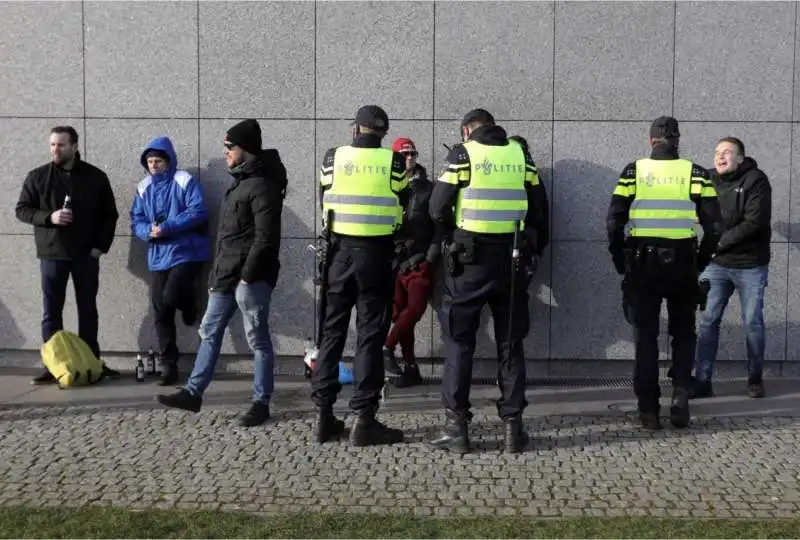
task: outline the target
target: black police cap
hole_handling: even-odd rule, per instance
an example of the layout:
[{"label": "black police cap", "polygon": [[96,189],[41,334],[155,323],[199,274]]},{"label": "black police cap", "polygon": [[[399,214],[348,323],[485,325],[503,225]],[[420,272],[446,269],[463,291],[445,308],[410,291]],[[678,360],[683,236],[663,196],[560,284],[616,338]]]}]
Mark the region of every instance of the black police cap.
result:
[{"label": "black police cap", "polygon": [[656,138],[676,138],[680,137],[678,122],[674,117],[662,116],[653,121],[650,130],[650,136]]},{"label": "black police cap", "polygon": [[362,107],[358,110],[353,124],[357,124],[360,126],[380,131],[388,131],[389,127],[389,121],[387,113],[380,107],[376,105],[367,105]]}]

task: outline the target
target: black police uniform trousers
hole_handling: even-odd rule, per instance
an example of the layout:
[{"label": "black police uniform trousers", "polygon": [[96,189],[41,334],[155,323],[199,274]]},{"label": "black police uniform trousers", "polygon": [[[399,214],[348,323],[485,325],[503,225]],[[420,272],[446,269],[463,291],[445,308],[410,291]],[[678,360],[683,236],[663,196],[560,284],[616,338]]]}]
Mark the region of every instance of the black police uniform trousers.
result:
[{"label": "black police uniform trousers", "polygon": [[323,333],[316,364],[311,377],[312,401],[319,408],[333,405],[341,388],[339,380],[339,365],[346,341],[352,307],[356,306],[357,320],[357,343],[353,364],[354,391],[349,405],[355,412],[378,406],[385,376],[383,363],[382,348],[390,328],[394,278],[391,265],[394,245],[390,237],[376,239],[344,237],[339,236],[334,242],[329,264],[327,303],[323,324]]},{"label": "black police uniform trousers", "polygon": [[626,278],[623,293],[623,307],[626,318],[633,327],[635,348],[634,389],[640,412],[658,413],[660,397],[658,351],[659,324],[662,301],[666,300],[668,316],[668,332],[671,337],[673,387],[689,390],[691,381],[691,372],[694,362],[696,341],[695,324],[695,312],[697,304],[697,272],[694,260],[694,244],[684,243],[675,247],[643,244],[639,249],[639,262],[634,262]]},{"label": "black police uniform trousers", "polygon": [[[471,384],[473,359],[483,306],[488,303],[493,319],[498,365],[497,377],[501,396],[497,403],[498,415],[505,420],[519,417],[527,405],[525,396],[526,372],[522,342],[529,330],[527,281],[522,268],[517,271],[514,298],[510,297],[512,242],[496,242],[476,240],[473,263],[456,264],[455,276],[448,270],[445,276],[444,291],[439,315],[445,351],[445,362],[442,380],[442,405],[463,422],[471,419],[469,395]],[[512,342],[508,343],[509,310],[513,300]],[[455,241],[460,241],[456,232]]]}]

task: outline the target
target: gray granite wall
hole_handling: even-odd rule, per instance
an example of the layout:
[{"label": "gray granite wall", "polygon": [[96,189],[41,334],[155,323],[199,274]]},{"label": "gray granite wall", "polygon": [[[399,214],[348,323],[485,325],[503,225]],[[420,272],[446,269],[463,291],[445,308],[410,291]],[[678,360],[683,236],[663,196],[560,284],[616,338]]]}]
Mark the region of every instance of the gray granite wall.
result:
[{"label": "gray granite wall", "polygon": [[[418,143],[422,165],[437,173],[446,152],[440,143],[457,141],[458,120],[470,107],[486,107],[510,132],[524,134],[531,143],[551,197],[553,241],[530,292],[533,327],[527,342],[528,355],[536,358],[631,359],[631,334],[621,317],[618,279],[613,271],[604,240],[604,213],[619,170],[628,162],[646,153],[648,123],[657,115],[672,114],[682,122],[682,153],[708,166],[718,136],[738,135],[771,179],[774,191],[774,255],[767,298],[768,360],[796,360],[798,321],[798,229],[792,222],[800,191],[792,188],[791,173],[798,166],[795,117],[800,101],[795,70],[798,4],[791,2],[251,2],[0,2],[0,199],[5,210],[0,216],[0,349],[38,349],[41,301],[31,228],[14,220],[13,208],[26,171],[46,161],[48,128],[67,122],[79,129],[83,156],[109,173],[122,216],[111,252],[103,259],[100,296],[101,346],[105,351],[130,352],[153,344],[143,243],[130,236],[128,213],[136,184],[143,175],[138,156],[148,138],[167,133],[176,144],[181,165],[200,177],[215,212],[228,179],[221,158],[224,129],[244,116],[262,121],[265,144],[279,149],[291,176],[283,226],[282,271],[271,319],[278,354],[299,355],[314,326],[314,264],[306,248],[319,226],[315,200],[318,160],[327,147],[348,142],[348,122],[361,104],[380,103],[392,117],[391,137],[410,136]],[[734,299],[725,320],[721,357],[743,358],[738,302]],[[418,328],[417,354],[442,355],[438,324],[429,309]],[[247,353],[237,317],[224,349],[226,353]],[[479,336],[479,356],[493,356],[489,316]],[[182,348],[193,351],[197,333],[182,329]],[[71,291],[66,312],[67,326],[76,327]]]}]

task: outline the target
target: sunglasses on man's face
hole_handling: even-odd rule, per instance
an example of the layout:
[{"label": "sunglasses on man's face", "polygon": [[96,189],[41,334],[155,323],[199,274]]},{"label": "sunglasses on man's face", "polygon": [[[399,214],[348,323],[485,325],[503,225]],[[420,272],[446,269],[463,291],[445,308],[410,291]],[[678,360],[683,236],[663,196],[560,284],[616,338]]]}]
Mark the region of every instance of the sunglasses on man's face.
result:
[{"label": "sunglasses on man's face", "polygon": [[228,142],[224,142],[223,144],[224,148],[230,151],[231,150],[236,147],[236,144]]},{"label": "sunglasses on man's face", "polygon": [[416,151],[406,151],[402,154],[406,157],[412,157],[416,158],[418,156],[418,152]]}]

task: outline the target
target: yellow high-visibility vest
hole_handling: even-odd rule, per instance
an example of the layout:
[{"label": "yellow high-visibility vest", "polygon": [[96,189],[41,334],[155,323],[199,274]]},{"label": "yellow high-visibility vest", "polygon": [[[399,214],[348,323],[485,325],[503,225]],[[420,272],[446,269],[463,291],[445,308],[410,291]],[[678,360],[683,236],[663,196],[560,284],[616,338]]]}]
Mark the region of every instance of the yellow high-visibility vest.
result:
[{"label": "yellow high-visibility vest", "polygon": [[692,162],[684,159],[666,160],[647,159],[636,160],[636,181],[635,196],[630,209],[630,235],[636,237],[649,237],[671,239],[681,239],[692,238],[696,236],[694,225],[697,219],[695,202],[691,200]]},{"label": "yellow high-visibility vest", "polygon": [[393,152],[389,148],[359,148],[351,146],[343,146],[336,149],[334,158],[332,183],[323,196],[323,212],[326,216],[329,209],[334,211],[332,232],[349,236],[368,237],[392,235],[402,222],[402,208],[397,194],[408,184],[404,177],[399,180],[392,177]]},{"label": "yellow high-visibility vest", "polygon": [[463,145],[468,154],[470,163],[470,178],[469,185],[459,190],[455,211],[456,226],[463,230],[476,233],[513,233],[515,222],[520,223],[520,230],[524,228],[524,221],[528,207],[525,186],[526,163],[523,151],[519,144],[509,144],[505,146],[484,145],[476,141],[468,141]]}]

